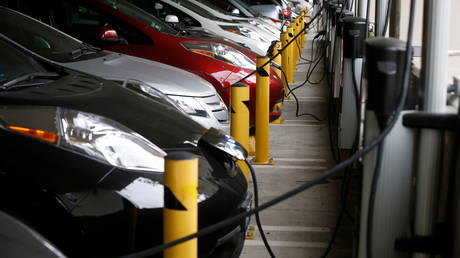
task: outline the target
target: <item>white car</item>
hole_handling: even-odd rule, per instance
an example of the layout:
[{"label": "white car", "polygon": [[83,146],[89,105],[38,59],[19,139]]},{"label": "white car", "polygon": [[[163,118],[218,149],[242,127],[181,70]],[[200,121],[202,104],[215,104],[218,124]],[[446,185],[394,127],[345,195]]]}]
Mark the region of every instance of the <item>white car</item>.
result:
[{"label": "white car", "polygon": [[[177,27],[183,26],[191,28],[203,28],[215,34],[220,37],[227,38],[243,46],[248,48],[259,55],[266,55],[271,42],[279,39],[262,30],[251,24],[244,24],[237,22],[231,22],[217,17],[211,14],[207,11],[199,6],[189,1],[175,0],[151,0],[154,4],[154,11],[146,10],[156,16],[170,23],[175,23]],[[137,1],[132,1],[136,4]]]},{"label": "white car", "polygon": [[266,18],[266,19],[258,17],[251,18],[247,17],[241,17],[235,16],[225,13],[225,11],[218,6],[213,4],[212,0],[187,0],[201,7],[207,11],[211,14],[222,19],[229,21],[234,21],[239,22],[243,24],[248,23],[261,29],[267,32],[272,34],[274,37],[278,37],[281,32],[281,23],[275,23],[270,19]]},{"label": "white car", "polygon": [[228,21],[235,21],[243,23],[248,23],[257,27],[270,33],[275,37],[278,37],[281,32],[281,23],[274,23],[271,19],[267,19],[256,17],[252,18],[232,16],[225,13],[225,10],[223,10],[218,6],[213,4],[212,1],[206,0],[188,0],[201,7],[217,17],[224,19]]}]

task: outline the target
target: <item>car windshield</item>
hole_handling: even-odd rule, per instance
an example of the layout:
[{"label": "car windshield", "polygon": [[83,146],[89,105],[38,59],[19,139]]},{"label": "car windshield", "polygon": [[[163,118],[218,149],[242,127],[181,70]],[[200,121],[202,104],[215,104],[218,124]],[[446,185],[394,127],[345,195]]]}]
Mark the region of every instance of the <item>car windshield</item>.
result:
[{"label": "car windshield", "polygon": [[218,12],[225,14],[231,14],[228,11],[215,4],[211,1],[205,0],[195,0],[200,3],[201,3]]},{"label": "car windshield", "polygon": [[257,12],[252,9],[245,1],[239,0],[232,0],[234,1],[241,6],[255,17],[260,16]]},{"label": "car windshield", "polygon": [[173,1],[177,3],[182,6],[183,6],[193,12],[198,14],[203,17],[206,18],[216,21],[224,21],[224,20],[215,16],[211,14],[206,10],[199,6],[189,1],[185,0],[175,0]]},{"label": "car windshield", "polygon": [[132,4],[122,0],[97,0],[104,3],[124,14],[131,17],[144,24],[161,32],[169,34],[176,34],[179,32],[156,17],[141,9],[137,7]]},{"label": "car windshield", "polygon": [[2,40],[0,40],[0,86],[19,77],[30,74],[37,73],[43,73],[47,72],[42,66],[26,55],[9,44]]},{"label": "car windshield", "polygon": [[0,8],[0,22],[3,26],[0,26],[0,33],[19,44],[32,51],[48,59],[59,62],[66,62],[74,60],[84,54],[97,52],[96,48],[91,48],[81,42],[54,29],[44,24],[33,19],[18,13],[4,8]]}]

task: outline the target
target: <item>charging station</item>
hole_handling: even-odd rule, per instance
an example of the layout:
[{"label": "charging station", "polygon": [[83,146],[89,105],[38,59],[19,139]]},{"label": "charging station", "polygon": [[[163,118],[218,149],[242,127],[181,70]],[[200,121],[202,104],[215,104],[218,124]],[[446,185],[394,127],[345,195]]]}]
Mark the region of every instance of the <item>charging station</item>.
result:
[{"label": "charging station", "polygon": [[[395,240],[399,237],[404,236],[410,228],[411,219],[411,195],[412,175],[415,131],[402,125],[402,115],[411,112],[411,107],[407,105],[392,130],[382,143],[379,148],[372,151],[364,158],[364,167],[363,171],[359,249],[359,258],[368,257],[366,247],[372,246],[373,257],[378,258],[392,257],[397,258],[409,257],[409,253],[397,252],[394,248]],[[365,87],[367,91],[365,130],[365,144],[369,144],[387,125],[388,120],[392,119],[400,98],[401,87],[404,75],[405,52],[406,46],[404,42],[390,38],[374,38],[366,41]],[[369,199],[372,199],[373,207],[369,207]],[[369,220],[369,214],[372,218],[371,223]],[[371,244],[366,242],[371,239]],[[370,208],[371,214],[367,213]],[[377,176],[375,171],[379,171]]]},{"label": "charging station", "polygon": [[364,42],[366,38],[366,23],[364,19],[357,17],[345,17],[343,21],[343,79],[341,109],[339,124],[339,131],[338,140],[340,149],[352,149],[355,143],[358,130],[358,106],[360,91],[359,86],[359,82],[361,78],[362,62],[364,55]]},{"label": "charging station", "polygon": [[343,39],[343,18],[353,16],[353,12],[347,10],[343,10],[343,12],[336,12],[337,26],[335,35],[336,35],[334,42],[333,64],[333,98],[337,100],[340,96],[341,77],[342,73],[342,65],[343,57],[342,59]]}]

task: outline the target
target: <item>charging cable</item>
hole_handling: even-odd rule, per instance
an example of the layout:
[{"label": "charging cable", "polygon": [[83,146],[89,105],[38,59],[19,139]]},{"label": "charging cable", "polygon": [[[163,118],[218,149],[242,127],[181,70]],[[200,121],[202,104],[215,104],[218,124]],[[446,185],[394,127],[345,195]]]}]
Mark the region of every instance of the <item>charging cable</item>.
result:
[{"label": "charging cable", "polygon": [[[263,210],[273,206],[306,190],[325,181],[331,177],[342,171],[367,154],[382,143],[395,125],[404,107],[408,91],[410,64],[410,59],[411,57],[410,50],[412,42],[413,22],[413,8],[411,8],[411,13],[409,21],[408,40],[406,44],[406,48],[404,70],[404,78],[398,105],[387,126],[381,132],[381,133],[372,140],[358,152],[355,153],[345,160],[341,162],[334,167],[323,172],[320,176],[297,187],[267,202],[262,204],[255,208],[226,219],[204,228],[195,233],[155,247],[142,251],[125,256],[124,258],[136,258],[150,256],[161,252],[166,249],[194,238],[201,237],[227,226],[240,221]],[[411,0],[411,6],[415,8],[415,0]]]}]

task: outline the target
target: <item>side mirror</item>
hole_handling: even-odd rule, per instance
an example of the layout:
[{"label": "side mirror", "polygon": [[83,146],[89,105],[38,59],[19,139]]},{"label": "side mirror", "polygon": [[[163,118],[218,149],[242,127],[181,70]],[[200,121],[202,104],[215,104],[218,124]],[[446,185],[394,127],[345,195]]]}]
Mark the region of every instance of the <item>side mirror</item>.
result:
[{"label": "side mirror", "polygon": [[234,14],[239,15],[240,13],[240,11],[236,8],[232,10],[231,13]]},{"label": "side mirror", "polygon": [[101,43],[106,44],[127,44],[126,40],[120,37],[119,36],[116,30],[111,28],[101,28],[99,32],[98,38]]},{"label": "side mirror", "polygon": [[116,30],[109,28],[101,28],[99,34],[99,38],[102,39],[116,39],[118,38],[118,34]]},{"label": "side mirror", "polygon": [[167,15],[165,18],[165,22],[169,23],[173,23],[175,24],[179,23],[179,20],[177,16],[175,15]]}]

